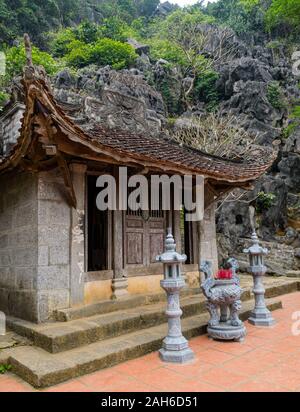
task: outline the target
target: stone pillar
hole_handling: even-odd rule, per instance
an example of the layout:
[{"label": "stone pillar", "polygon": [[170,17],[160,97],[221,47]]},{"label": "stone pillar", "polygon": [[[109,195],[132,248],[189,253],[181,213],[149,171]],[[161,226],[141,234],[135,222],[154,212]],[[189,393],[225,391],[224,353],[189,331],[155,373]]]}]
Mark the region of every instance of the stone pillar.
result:
[{"label": "stone pillar", "polygon": [[128,281],[127,274],[124,268],[124,258],[123,235],[123,211],[115,210],[113,213],[113,265],[114,277],[112,281],[112,287],[113,293],[112,298],[115,299],[119,298],[128,294]]},{"label": "stone pillar", "polygon": [[70,287],[71,306],[83,304],[84,300],[84,294],[85,250],[84,238],[85,238],[84,230],[85,224],[85,200],[86,174],[87,166],[83,164],[73,163],[70,168],[71,170],[74,190],[77,201],[77,209],[72,209],[71,232],[71,264]]},{"label": "stone pillar", "polygon": [[178,253],[180,253],[184,252],[182,250],[181,231],[181,211],[179,210],[174,210],[173,213],[173,229],[174,237],[176,245],[176,250],[180,252]]},{"label": "stone pillar", "polygon": [[198,223],[198,231],[200,244],[199,245],[199,261],[201,262],[207,260],[212,261],[212,266],[213,272],[216,272],[218,268],[218,259],[217,244],[216,235],[215,212],[215,204],[211,204],[205,211],[204,215],[204,219]]}]

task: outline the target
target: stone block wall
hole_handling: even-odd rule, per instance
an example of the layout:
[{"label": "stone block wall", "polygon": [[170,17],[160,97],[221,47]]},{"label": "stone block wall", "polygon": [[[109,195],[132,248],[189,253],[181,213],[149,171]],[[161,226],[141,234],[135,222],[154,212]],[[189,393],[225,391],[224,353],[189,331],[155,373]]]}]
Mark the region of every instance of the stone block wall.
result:
[{"label": "stone block wall", "polygon": [[64,197],[64,185],[62,179],[56,171],[37,175],[21,174],[10,176],[0,176],[0,310],[10,315],[36,322],[47,321],[56,309],[69,307],[70,281],[70,221],[71,211]]},{"label": "stone block wall", "polygon": [[37,272],[37,266],[38,256],[37,252],[38,232],[38,224],[37,216],[38,212],[37,197],[37,177],[26,174],[17,174],[13,176],[0,176],[0,234],[0,310],[5,312],[6,314],[31,320],[38,319],[37,306],[37,297],[35,287]]},{"label": "stone block wall", "polygon": [[41,321],[45,320],[52,314],[54,310],[69,307],[70,301],[70,242],[71,220],[71,209],[68,205],[65,198],[65,191],[63,179],[57,170],[52,172],[40,173],[38,180],[38,251],[37,282],[36,286],[39,298],[39,315]]}]

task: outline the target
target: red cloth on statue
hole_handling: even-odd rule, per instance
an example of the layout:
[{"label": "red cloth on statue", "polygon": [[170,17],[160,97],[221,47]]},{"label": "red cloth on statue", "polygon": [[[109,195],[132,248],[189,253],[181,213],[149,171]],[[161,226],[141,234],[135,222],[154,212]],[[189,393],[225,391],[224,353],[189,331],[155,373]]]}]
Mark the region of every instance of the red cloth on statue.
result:
[{"label": "red cloth on statue", "polygon": [[221,269],[219,270],[218,270],[216,278],[219,279],[232,279],[232,270],[230,269]]}]

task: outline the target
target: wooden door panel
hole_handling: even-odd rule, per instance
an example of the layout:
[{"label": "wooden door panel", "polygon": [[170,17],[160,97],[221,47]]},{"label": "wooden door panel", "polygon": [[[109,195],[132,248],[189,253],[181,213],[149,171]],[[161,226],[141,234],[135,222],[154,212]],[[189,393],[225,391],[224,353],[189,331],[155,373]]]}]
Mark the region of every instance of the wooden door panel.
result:
[{"label": "wooden door panel", "polygon": [[150,263],[156,263],[156,257],[162,253],[163,252],[164,244],[164,234],[162,233],[154,233],[150,234]]},{"label": "wooden door panel", "polygon": [[144,246],[143,248],[144,237],[143,233],[133,232],[128,232],[126,235],[126,251],[127,264],[143,264]]},{"label": "wooden door panel", "polygon": [[156,263],[156,256],[162,253],[164,248],[165,226],[165,221],[164,217],[151,217],[147,220],[140,215],[127,215],[125,223],[125,246],[126,256],[125,260],[127,265],[140,265],[147,266]]}]

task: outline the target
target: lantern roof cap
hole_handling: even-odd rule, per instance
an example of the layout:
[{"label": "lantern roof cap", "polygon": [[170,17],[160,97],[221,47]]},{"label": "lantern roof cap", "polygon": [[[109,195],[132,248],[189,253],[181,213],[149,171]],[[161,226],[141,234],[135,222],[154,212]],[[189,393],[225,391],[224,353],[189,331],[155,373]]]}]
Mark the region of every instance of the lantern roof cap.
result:
[{"label": "lantern roof cap", "polygon": [[244,249],[244,253],[247,253],[251,255],[264,255],[268,254],[268,249],[264,248],[261,245],[260,247],[259,239],[255,231],[254,230],[251,237],[252,243],[252,245],[248,248]]},{"label": "lantern roof cap", "polygon": [[168,228],[167,231],[168,232],[166,237],[165,244],[165,252],[164,252],[156,258],[157,261],[163,263],[183,263],[187,260],[187,256],[183,254],[183,255],[179,254],[176,250],[176,244],[173,236],[171,232],[171,228]]}]

